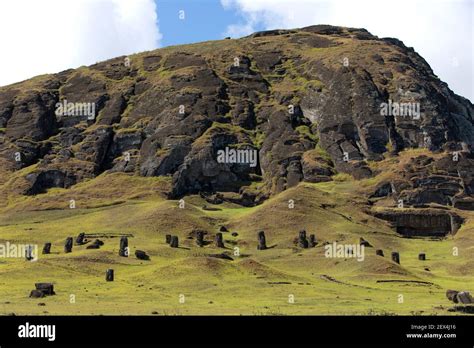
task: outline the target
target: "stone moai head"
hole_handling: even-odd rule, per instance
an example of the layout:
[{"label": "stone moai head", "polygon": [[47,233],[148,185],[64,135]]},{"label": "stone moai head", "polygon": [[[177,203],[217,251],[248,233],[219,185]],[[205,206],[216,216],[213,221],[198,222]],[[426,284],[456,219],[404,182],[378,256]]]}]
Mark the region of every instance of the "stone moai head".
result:
[{"label": "stone moai head", "polygon": [[126,257],[128,257],[128,238],[124,236],[122,236],[120,240],[120,243],[119,256]]},{"label": "stone moai head", "polygon": [[301,230],[299,233],[298,240],[298,245],[303,248],[308,248],[309,244],[307,239],[306,236],[306,232],[305,230]]},{"label": "stone moai head", "polygon": [[258,231],[258,245],[257,249],[259,250],[263,250],[267,249],[266,240],[265,234],[264,231],[260,231],[259,233]]},{"label": "stone moai head", "polygon": [[68,237],[66,240],[64,248],[64,250],[67,254],[68,253],[72,252],[73,243],[73,239],[72,237]]},{"label": "stone moai head", "polygon": [[223,237],[222,233],[217,233],[216,236],[215,240],[216,244],[216,246],[220,248],[224,248],[225,246],[224,247]]},{"label": "stone moai head", "polygon": [[107,269],[106,274],[106,281],[114,281],[114,270],[112,269]]},{"label": "stone moai head", "polygon": [[178,236],[172,236],[170,242],[170,247],[177,248],[179,247],[179,243]]},{"label": "stone moai head", "polygon": [[400,264],[400,257],[398,252],[392,252],[391,257],[392,255],[392,261],[396,262],[396,263]]},{"label": "stone moai head", "polygon": [[48,242],[49,243],[45,243],[43,249],[42,253],[45,254],[50,254],[52,244]]}]

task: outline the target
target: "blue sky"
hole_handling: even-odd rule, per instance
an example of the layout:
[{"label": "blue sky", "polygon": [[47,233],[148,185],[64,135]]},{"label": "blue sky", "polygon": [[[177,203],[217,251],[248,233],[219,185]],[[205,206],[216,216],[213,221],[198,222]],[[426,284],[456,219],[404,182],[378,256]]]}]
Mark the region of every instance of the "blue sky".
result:
[{"label": "blue sky", "polygon": [[[190,43],[211,40],[216,40],[221,39],[225,36],[228,24],[242,21],[242,18],[236,10],[225,10],[220,1],[212,0],[156,0],[158,12],[158,24],[162,35],[161,46],[165,46]],[[186,18],[182,21],[179,16],[181,10],[183,10]]]},{"label": "blue sky", "polygon": [[[119,56],[150,50],[165,46],[221,39],[227,36],[238,38],[261,30],[295,28],[318,24],[327,24],[363,28],[380,37],[397,37],[424,57],[436,73],[455,92],[474,101],[474,45],[473,0],[40,0],[17,0],[13,1],[0,1],[0,32],[9,34],[0,36],[0,47],[8,49],[8,54],[0,54],[0,86],[20,81],[40,74],[51,73],[94,63]],[[185,20],[179,18],[179,10],[184,10]],[[75,17],[69,18],[71,12]]]}]

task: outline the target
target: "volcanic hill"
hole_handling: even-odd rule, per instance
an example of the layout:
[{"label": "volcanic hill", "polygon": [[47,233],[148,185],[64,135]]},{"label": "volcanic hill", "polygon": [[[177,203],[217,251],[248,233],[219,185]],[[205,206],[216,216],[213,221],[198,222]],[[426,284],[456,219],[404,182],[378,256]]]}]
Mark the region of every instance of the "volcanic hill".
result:
[{"label": "volcanic hill", "polygon": [[[34,279],[55,282],[58,300],[48,298],[48,313],[113,313],[114,307],[123,314],[150,313],[155,306],[160,314],[251,314],[446,313],[444,292],[449,288],[474,291],[474,107],[470,101],[453,93],[419,54],[395,38],[379,38],[362,29],[317,25],[299,29],[258,32],[247,37],[163,48],[52,74],[0,88],[0,241],[43,244],[50,241],[59,251],[66,237],[83,233],[108,239],[98,251],[78,245],[73,253],[44,255],[35,263],[16,260],[0,260],[0,293],[10,301],[3,312],[36,313],[41,309],[21,301]],[[358,242],[360,237],[370,242],[364,263],[349,259],[329,259],[324,256],[324,244]],[[219,150],[257,151],[257,164],[218,162]],[[146,250],[152,260],[142,261],[118,256],[120,234],[130,234],[131,249]],[[94,106],[94,115],[58,114],[58,106],[72,104]],[[303,228],[316,236],[317,247],[302,250],[294,240]],[[265,230],[269,250],[257,250],[257,231]],[[171,249],[165,242],[165,234],[177,235],[183,248]],[[226,249],[211,246],[215,232],[223,232]],[[116,268],[116,282],[104,283],[105,268]],[[71,306],[66,301],[71,292],[86,298]],[[190,296],[189,306],[178,306],[178,294]],[[390,251],[400,252],[401,264],[390,261]],[[197,231],[208,241],[202,247],[195,244]],[[398,293],[406,294],[408,305],[397,302]],[[385,258],[375,254],[375,249],[386,249]],[[427,254],[426,262],[416,259],[421,251]],[[287,301],[290,293],[298,298],[294,304]],[[234,260],[216,257],[221,251]]]}]

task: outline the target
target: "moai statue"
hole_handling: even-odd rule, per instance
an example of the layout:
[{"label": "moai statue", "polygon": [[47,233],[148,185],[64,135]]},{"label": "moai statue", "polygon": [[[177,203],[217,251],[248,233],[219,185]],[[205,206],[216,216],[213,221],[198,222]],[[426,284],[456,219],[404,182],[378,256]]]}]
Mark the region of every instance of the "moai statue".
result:
[{"label": "moai statue", "polygon": [[258,231],[258,245],[257,249],[259,250],[263,250],[267,249],[266,243],[266,239],[264,231],[260,231],[259,233]]},{"label": "moai statue", "polygon": [[418,256],[418,258],[419,260],[424,261],[426,260],[426,254],[424,253],[420,253]]},{"label": "moai statue", "polygon": [[222,233],[217,233],[215,239],[216,247],[221,248],[225,248],[223,240],[223,237]]},{"label": "moai statue", "polygon": [[128,238],[124,236],[122,236],[120,240],[120,243],[119,256],[126,257],[128,257]]},{"label": "moai statue", "polygon": [[45,243],[43,249],[42,254],[50,254],[52,244],[48,242],[49,243]]},{"label": "moai statue", "polygon": [[31,261],[34,258],[33,253],[33,246],[31,245],[27,245],[25,249],[25,258],[27,261]]},{"label": "moai statue", "polygon": [[73,239],[72,237],[68,237],[66,240],[64,247],[64,251],[65,253],[69,253],[72,252],[73,244]]},{"label": "moai statue", "polygon": [[311,234],[309,237],[309,247],[312,248],[316,246],[317,245],[316,238],[314,234]]},{"label": "moai statue", "polygon": [[391,257],[392,255],[392,261],[396,262],[396,263],[400,264],[400,257],[398,252],[392,252]]},{"label": "moai statue", "polygon": [[77,236],[76,241],[76,245],[80,245],[84,244],[85,235],[86,234],[82,232]]},{"label": "moai statue", "polygon": [[179,247],[179,243],[178,236],[172,236],[170,242],[170,247],[174,248],[178,248]]},{"label": "moai statue", "polygon": [[305,230],[301,230],[299,233],[298,242],[298,246],[302,248],[308,248],[309,244],[307,239],[306,236],[306,232]]},{"label": "moai statue", "polygon": [[383,257],[384,257],[384,253],[382,249],[377,249],[376,251],[376,255]]},{"label": "moai statue", "polygon": [[204,233],[202,231],[198,231],[197,234],[196,239],[196,243],[199,247],[203,247],[204,245]]},{"label": "moai statue", "polygon": [[166,238],[166,243],[169,244],[170,244],[171,240],[171,235],[169,234],[167,234],[165,238]]},{"label": "moai statue", "polygon": [[106,274],[106,281],[114,281],[114,270],[112,269],[107,269]]}]

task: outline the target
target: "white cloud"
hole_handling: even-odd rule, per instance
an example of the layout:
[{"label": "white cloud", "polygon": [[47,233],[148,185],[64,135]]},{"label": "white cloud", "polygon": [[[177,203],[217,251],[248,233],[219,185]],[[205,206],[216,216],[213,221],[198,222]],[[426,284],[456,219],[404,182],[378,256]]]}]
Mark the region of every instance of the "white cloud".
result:
[{"label": "white cloud", "polygon": [[236,37],[250,34],[260,27],[269,29],[302,27],[317,24],[327,24],[363,28],[380,37],[395,37],[401,40],[408,46],[414,47],[417,52],[426,59],[437,75],[457,93],[474,101],[474,51],[473,0],[393,0],[389,1],[373,0],[232,0],[220,0],[224,8],[237,10],[245,21],[228,26],[226,35]]},{"label": "white cloud", "polygon": [[23,80],[41,74],[58,72],[63,70],[93,63],[118,56],[158,48],[161,37],[158,27],[155,1],[150,0],[16,0],[14,1],[0,1],[0,86]]}]

